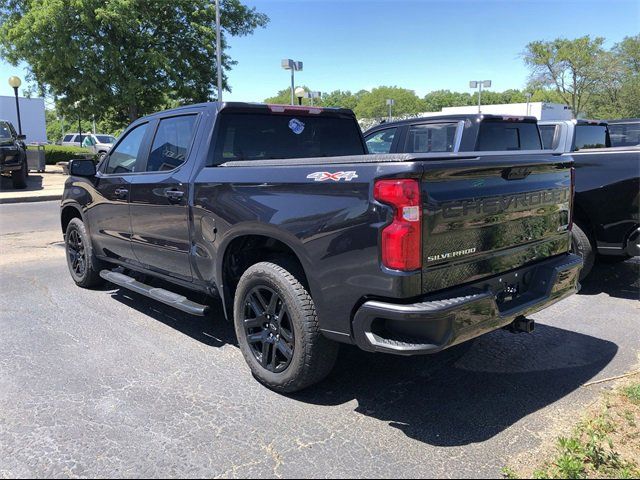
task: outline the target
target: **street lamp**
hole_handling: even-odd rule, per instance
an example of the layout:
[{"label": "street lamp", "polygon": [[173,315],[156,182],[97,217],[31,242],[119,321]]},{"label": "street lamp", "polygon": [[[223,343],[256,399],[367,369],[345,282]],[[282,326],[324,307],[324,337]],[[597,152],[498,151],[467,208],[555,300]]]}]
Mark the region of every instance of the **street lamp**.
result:
[{"label": "street lamp", "polygon": [[478,113],[481,113],[481,97],[482,89],[483,87],[487,88],[491,87],[491,80],[485,80],[481,81],[470,81],[469,85],[471,89],[475,89],[478,88],[479,92],[478,105]]},{"label": "street lamp", "polygon": [[388,106],[389,113],[388,117],[390,122],[392,119],[392,108],[395,104],[395,100],[391,99],[387,99],[386,102],[387,107]]},{"label": "street lamp", "polygon": [[300,87],[299,87],[295,89],[295,95],[298,99],[298,104],[301,105],[302,105],[302,99],[306,96],[306,92],[304,88]]},{"label": "street lamp", "polygon": [[291,105],[295,105],[294,98],[295,80],[294,75],[295,71],[303,71],[303,61],[295,61],[291,59],[282,59],[281,64],[282,68],[286,70],[291,70]]},{"label": "street lamp", "polygon": [[21,79],[16,76],[11,76],[8,80],[9,85],[14,89],[17,117],[18,127],[18,131],[19,135],[22,135],[21,123],[21,119],[19,106],[19,102],[18,89],[21,85]]}]

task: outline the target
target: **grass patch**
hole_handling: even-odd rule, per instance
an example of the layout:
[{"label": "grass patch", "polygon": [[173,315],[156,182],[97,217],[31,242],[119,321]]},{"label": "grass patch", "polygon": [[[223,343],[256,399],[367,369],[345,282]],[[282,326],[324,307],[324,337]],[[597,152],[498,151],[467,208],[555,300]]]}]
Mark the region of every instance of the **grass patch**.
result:
[{"label": "grass patch", "polygon": [[635,405],[640,405],[640,383],[636,383],[638,384],[633,384],[626,387],[622,390],[623,394]]},{"label": "grass patch", "polygon": [[569,436],[559,437],[556,442],[555,454],[540,467],[532,472],[521,474],[508,467],[503,468],[502,473],[505,478],[570,479],[595,478],[640,478],[640,393],[640,383],[636,380],[606,397],[603,403],[598,409],[591,412],[575,427]]}]

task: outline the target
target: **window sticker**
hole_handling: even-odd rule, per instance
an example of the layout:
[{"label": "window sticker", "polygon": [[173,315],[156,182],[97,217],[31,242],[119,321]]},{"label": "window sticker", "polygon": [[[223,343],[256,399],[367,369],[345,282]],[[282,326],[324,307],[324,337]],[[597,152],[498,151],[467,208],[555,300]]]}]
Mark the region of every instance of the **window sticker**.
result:
[{"label": "window sticker", "polygon": [[305,126],[305,124],[299,120],[295,118],[294,118],[290,120],[288,125],[292,132],[297,135],[301,134],[304,130]]}]

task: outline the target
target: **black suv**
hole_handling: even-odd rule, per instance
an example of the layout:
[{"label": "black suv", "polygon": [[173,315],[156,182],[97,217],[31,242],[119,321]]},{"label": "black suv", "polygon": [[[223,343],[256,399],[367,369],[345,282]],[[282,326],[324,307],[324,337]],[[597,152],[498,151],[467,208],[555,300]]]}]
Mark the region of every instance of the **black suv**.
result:
[{"label": "black suv", "polygon": [[0,174],[10,174],[12,179],[13,187],[17,189],[24,189],[27,185],[28,169],[26,151],[26,146],[24,140],[27,138],[23,135],[18,135],[12,124],[8,121],[0,120]]}]

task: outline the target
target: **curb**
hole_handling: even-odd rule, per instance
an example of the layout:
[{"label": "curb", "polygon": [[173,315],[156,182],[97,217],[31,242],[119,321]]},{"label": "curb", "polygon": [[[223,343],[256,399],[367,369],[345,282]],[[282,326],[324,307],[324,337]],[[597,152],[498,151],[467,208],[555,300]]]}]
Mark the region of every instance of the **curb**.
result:
[{"label": "curb", "polygon": [[62,194],[50,194],[52,195],[47,195],[33,196],[0,198],[0,204],[13,204],[17,203],[40,202],[47,201],[62,200]]}]

